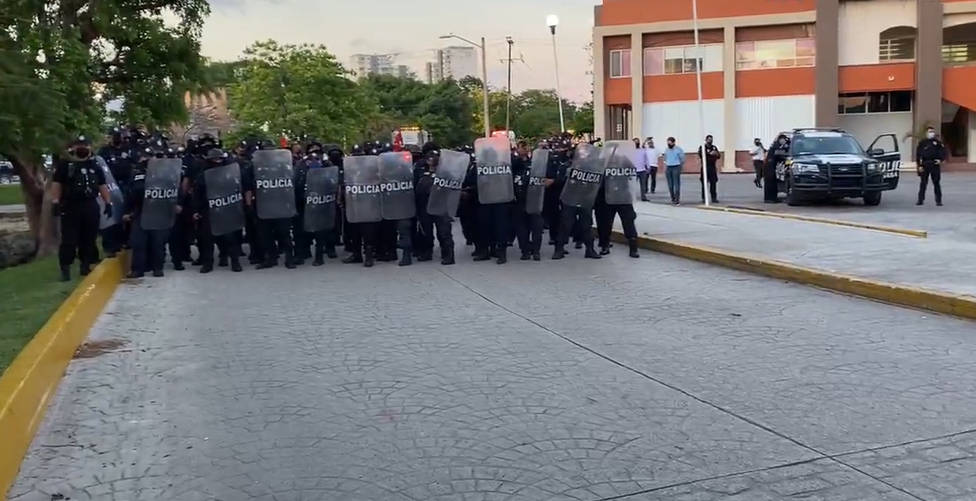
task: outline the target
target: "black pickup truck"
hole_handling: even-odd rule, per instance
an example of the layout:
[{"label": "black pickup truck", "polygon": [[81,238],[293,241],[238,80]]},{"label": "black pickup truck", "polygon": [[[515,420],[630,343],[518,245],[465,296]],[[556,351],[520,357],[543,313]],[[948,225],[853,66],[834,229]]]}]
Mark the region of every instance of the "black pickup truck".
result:
[{"label": "black pickup truck", "polygon": [[786,194],[787,204],[792,205],[815,200],[850,198],[863,198],[865,205],[875,206],[880,204],[883,191],[896,189],[899,181],[901,160],[896,136],[892,134],[880,135],[865,151],[854,137],[842,129],[806,128],[783,133],[789,138],[789,155],[785,158],[776,159],[779,191]]}]

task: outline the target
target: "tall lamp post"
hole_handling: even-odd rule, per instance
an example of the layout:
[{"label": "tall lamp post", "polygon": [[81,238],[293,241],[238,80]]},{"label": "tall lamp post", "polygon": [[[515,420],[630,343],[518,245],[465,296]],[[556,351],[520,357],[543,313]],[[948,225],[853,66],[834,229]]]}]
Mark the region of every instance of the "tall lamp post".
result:
[{"label": "tall lamp post", "polygon": [[481,43],[480,45],[467,39],[452,33],[453,34],[443,35],[438,38],[443,39],[450,39],[452,38],[460,40],[473,46],[481,49],[482,63],[483,97],[484,119],[484,131],[486,139],[491,137],[490,125],[489,102],[489,92],[487,76],[486,51],[485,37],[481,37]]},{"label": "tall lamp post", "polygon": [[692,0],[693,29],[694,33],[694,42],[696,58],[696,77],[699,124],[699,136],[701,152],[700,161],[701,163],[704,200],[706,207],[711,205],[711,198],[708,186],[707,159],[707,149],[704,143],[705,137],[704,112],[702,88],[702,79],[701,75],[704,58],[701,48],[699,35],[698,14],[697,0]]},{"label": "tall lamp post", "polygon": [[558,56],[556,38],[556,29],[559,23],[558,16],[552,14],[547,16],[546,21],[552,35],[552,40],[555,68],[555,75],[557,99],[559,104],[560,128],[562,132],[566,132],[560,86]]}]

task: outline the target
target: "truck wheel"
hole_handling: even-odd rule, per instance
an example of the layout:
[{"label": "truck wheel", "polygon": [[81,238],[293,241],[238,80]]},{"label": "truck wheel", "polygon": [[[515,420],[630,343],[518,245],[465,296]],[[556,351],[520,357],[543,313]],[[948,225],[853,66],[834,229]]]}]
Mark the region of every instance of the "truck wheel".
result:
[{"label": "truck wheel", "polygon": [[880,203],[882,198],[882,194],[881,190],[876,192],[866,192],[863,198],[865,206],[878,206]]},{"label": "truck wheel", "polygon": [[800,205],[800,197],[798,193],[793,188],[791,183],[787,180],[786,187],[786,201],[789,206],[795,206]]}]

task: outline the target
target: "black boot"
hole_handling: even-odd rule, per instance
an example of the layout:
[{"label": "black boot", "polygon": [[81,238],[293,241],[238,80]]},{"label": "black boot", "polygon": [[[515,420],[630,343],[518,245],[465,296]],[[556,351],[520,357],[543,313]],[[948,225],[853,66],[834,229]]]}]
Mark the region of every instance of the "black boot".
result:
[{"label": "black boot", "polygon": [[262,263],[257,266],[257,269],[261,270],[265,269],[269,269],[274,267],[277,266],[277,260],[275,259],[266,258]]},{"label": "black boot", "polygon": [[330,245],[326,247],[326,249],[325,254],[328,258],[333,259],[337,258],[337,255],[336,250],[334,245]]},{"label": "black boot", "polygon": [[87,276],[90,272],[91,269],[89,264],[87,263],[81,263],[79,272],[81,277],[82,276]]},{"label": "black boot", "polygon": [[213,271],[213,265],[211,264],[203,264],[199,271],[201,274],[205,274],[209,273]]},{"label": "black boot", "polygon": [[232,257],[230,261],[231,261],[231,268],[232,272],[242,272],[243,270],[242,266],[240,262],[240,259],[236,257]]},{"label": "black boot", "polygon": [[295,259],[291,252],[285,252],[285,267],[288,269],[295,269],[297,264]]},{"label": "black boot", "polygon": [[408,266],[412,265],[412,251],[409,249],[402,249],[402,255],[399,262],[399,266]]},{"label": "black boot", "polygon": [[539,250],[536,250],[532,252],[532,260],[535,261],[541,261],[541,255]]},{"label": "black boot", "polygon": [[159,278],[164,276],[164,271],[161,269],[157,269],[159,270],[154,270],[152,275],[155,277]]},{"label": "black boot", "polygon": [[143,278],[144,276],[143,272],[130,271],[126,276],[127,279],[136,279]]},{"label": "black boot", "polygon": [[70,268],[67,266],[61,266],[60,269],[60,280],[63,282],[67,282],[71,280],[70,272]]},{"label": "black boot", "polygon": [[374,248],[370,247],[371,246],[366,246],[363,258],[363,263],[364,267],[373,267],[375,263],[375,253]]},{"label": "black boot", "polygon": [[564,244],[556,243],[554,253],[552,257],[553,260],[559,260],[563,259],[566,255],[565,247]]},{"label": "black boot", "polygon": [[496,250],[496,254],[497,258],[496,263],[500,265],[507,263],[507,247],[503,244],[498,246]]},{"label": "black boot", "polygon": [[433,256],[433,252],[432,250],[430,251],[424,251],[419,253],[417,257],[417,261],[420,262],[425,262],[432,261]]},{"label": "black boot", "polygon": [[576,250],[577,249],[582,249],[583,247],[583,242],[581,241],[576,241],[574,246]]},{"label": "black boot", "polygon": [[316,267],[324,265],[324,256],[322,251],[317,249],[315,253],[315,256],[312,264]]},{"label": "black boot", "polygon": [[363,263],[363,257],[361,253],[354,252],[342,260],[342,263],[347,264],[356,264]]},{"label": "black boot", "polygon": [[473,261],[477,262],[484,261],[491,259],[490,250],[487,248],[481,248],[476,250],[473,256]]},{"label": "black boot", "polygon": [[599,253],[601,256],[610,254],[610,249],[609,245],[601,245],[601,248]]},{"label": "black boot", "polygon": [[227,267],[228,265],[228,258],[225,256],[220,256],[218,262],[218,267]]},{"label": "black boot", "polygon": [[455,263],[454,251],[453,248],[449,249],[443,249],[442,247],[441,252],[442,257],[441,264],[444,265],[454,265]]},{"label": "black boot", "polygon": [[601,257],[595,250],[591,243],[586,246],[584,257],[590,259],[601,259]]},{"label": "black boot", "polygon": [[527,261],[531,259],[532,258],[531,253],[526,251],[522,251],[520,258],[521,261]]},{"label": "black boot", "polygon": [[177,271],[181,271],[185,270],[185,267],[182,262],[178,261],[177,261],[173,263],[174,270]]},{"label": "black boot", "polygon": [[638,243],[637,239],[628,239],[629,247],[629,256],[632,258],[638,258],[640,257],[638,249]]}]

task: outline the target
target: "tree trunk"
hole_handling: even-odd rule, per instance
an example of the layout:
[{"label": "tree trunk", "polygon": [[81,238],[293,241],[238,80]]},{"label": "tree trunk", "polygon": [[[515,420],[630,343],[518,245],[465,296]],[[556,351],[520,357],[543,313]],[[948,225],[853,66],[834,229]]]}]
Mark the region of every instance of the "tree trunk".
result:
[{"label": "tree trunk", "polygon": [[9,159],[13,165],[16,173],[21,178],[21,188],[24,196],[27,219],[31,233],[37,244],[37,255],[41,257],[53,254],[57,250],[59,243],[59,235],[57,231],[57,223],[52,216],[51,211],[46,209],[50,207],[50,202],[46,182],[47,178],[42,159],[16,155],[11,155]]}]

